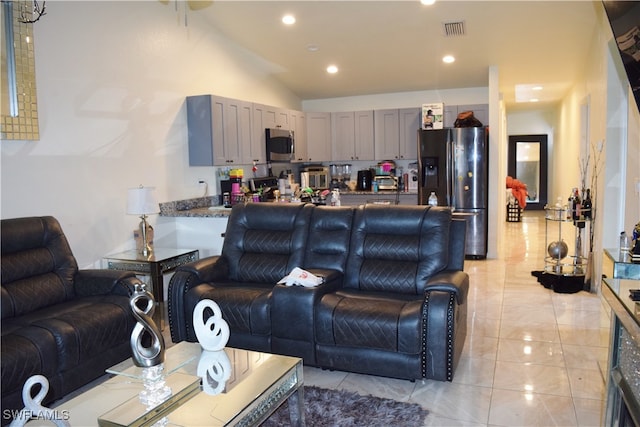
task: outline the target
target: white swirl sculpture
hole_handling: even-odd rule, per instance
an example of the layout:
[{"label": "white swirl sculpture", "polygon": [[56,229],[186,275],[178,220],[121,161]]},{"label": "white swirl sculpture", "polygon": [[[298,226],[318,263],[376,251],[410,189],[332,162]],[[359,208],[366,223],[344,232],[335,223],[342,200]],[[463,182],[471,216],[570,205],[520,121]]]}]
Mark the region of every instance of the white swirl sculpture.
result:
[{"label": "white swirl sculpture", "polygon": [[227,381],[230,377],[232,369],[230,361],[224,350],[216,351],[205,351],[202,352],[197,369],[197,375],[202,378],[202,383],[203,391],[209,395],[216,395],[223,392]]},{"label": "white swirl sculpture", "polygon": [[[131,334],[130,343],[132,350],[132,359],[135,365],[142,368],[156,366],[162,364],[164,360],[165,345],[162,333],[156,325],[152,318],[155,308],[155,302],[153,296],[147,291],[144,283],[140,284],[136,284],[134,291],[130,297],[130,305],[133,315],[138,320]],[[149,336],[148,345],[143,344],[143,337]],[[142,303],[142,309],[139,303]]]},{"label": "white swirl sculpture", "polygon": [[[230,333],[228,324],[222,317],[221,311],[218,305],[212,300],[204,299],[199,302],[194,309],[193,318],[193,324],[196,336],[202,348],[208,351],[218,351],[223,349],[226,345],[228,341]],[[204,318],[204,312],[207,308],[211,310],[213,314],[205,321]]]},{"label": "white swirl sculpture", "polygon": [[[42,420],[47,420],[59,427],[70,427],[70,423],[63,417],[66,411],[52,410],[41,405],[41,403],[49,391],[49,384],[47,378],[41,375],[34,375],[27,379],[23,387],[22,396],[25,407],[20,412],[16,418],[11,422],[10,427],[22,427],[34,416]],[[40,385],[40,390],[34,398],[31,397],[31,390],[35,385]]]}]

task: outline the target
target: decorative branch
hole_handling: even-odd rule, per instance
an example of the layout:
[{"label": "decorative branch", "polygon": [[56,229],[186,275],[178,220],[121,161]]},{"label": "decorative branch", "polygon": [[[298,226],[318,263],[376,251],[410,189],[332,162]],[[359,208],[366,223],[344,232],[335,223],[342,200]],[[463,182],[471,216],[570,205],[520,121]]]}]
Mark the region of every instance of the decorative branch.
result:
[{"label": "decorative branch", "polygon": [[591,182],[592,212],[590,232],[590,251],[593,252],[594,230],[594,225],[596,220],[597,208],[597,200],[599,177],[601,170],[601,157],[605,142],[602,140],[597,144],[591,143],[591,149],[593,156],[594,162],[591,175]]},{"label": "decorative branch", "polygon": [[[42,16],[46,15],[46,1],[43,1],[41,8],[37,0],[33,0],[33,7],[30,12],[28,8],[26,3],[24,6],[20,14],[19,22],[27,24],[28,23],[34,23],[38,21]],[[28,19],[30,14],[32,19]]]}]

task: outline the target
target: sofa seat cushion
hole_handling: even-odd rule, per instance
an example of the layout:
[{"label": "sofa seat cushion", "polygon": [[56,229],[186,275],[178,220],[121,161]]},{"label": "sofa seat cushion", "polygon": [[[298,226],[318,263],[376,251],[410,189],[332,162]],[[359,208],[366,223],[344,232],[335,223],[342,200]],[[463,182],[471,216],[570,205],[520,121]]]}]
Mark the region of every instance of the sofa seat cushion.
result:
[{"label": "sofa seat cushion", "polygon": [[[220,306],[223,318],[229,326],[231,334],[238,332],[261,336],[269,336],[271,332],[271,304],[273,283],[260,283],[242,282],[240,286],[237,282],[217,282],[213,284],[201,284],[190,290],[185,297],[187,312],[193,313],[195,306],[201,299],[210,299]],[[205,316],[211,315],[205,312]]]},{"label": "sofa seat cushion", "polygon": [[80,298],[44,308],[26,315],[17,317],[3,322],[3,335],[10,333],[19,333],[23,328],[36,327],[48,332],[56,344],[52,352],[47,353],[47,357],[56,358],[58,372],[70,369],[99,354],[123,342],[128,341],[135,322],[129,306],[129,298],[124,296],[106,295]]},{"label": "sofa seat cushion", "polygon": [[420,354],[422,349],[421,334],[422,324],[420,311],[422,307],[422,300],[408,295],[379,292],[367,292],[344,289],[335,293],[326,295],[321,300],[316,310],[316,338],[318,343],[322,345],[369,348],[409,354]]},{"label": "sofa seat cushion", "polygon": [[35,374],[40,374],[50,378],[57,373],[58,356],[55,338],[47,330],[35,326],[23,328],[14,332],[2,335],[0,344],[2,351],[1,378],[3,392],[21,390],[26,379]]}]

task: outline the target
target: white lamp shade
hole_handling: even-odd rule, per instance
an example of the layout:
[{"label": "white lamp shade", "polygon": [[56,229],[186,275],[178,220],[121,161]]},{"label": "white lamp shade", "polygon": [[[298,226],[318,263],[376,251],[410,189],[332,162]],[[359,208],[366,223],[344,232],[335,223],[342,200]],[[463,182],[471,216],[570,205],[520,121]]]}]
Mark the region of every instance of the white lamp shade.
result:
[{"label": "white lamp shade", "polygon": [[138,215],[144,215],[158,213],[159,209],[158,204],[153,193],[155,187],[141,187],[135,188],[128,189],[127,208],[127,214]]}]

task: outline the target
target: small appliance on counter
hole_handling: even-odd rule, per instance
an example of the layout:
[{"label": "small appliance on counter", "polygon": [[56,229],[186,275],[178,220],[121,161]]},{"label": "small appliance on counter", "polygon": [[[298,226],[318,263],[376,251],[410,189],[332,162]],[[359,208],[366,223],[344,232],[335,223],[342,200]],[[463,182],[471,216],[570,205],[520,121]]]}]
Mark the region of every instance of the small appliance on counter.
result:
[{"label": "small appliance on counter", "polygon": [[348,188],[348,184],[351,178],[351,164],[330,164],[330,176],[331,178],[330,189],[339,189],[344,190]]},{"label": "small appliance on counter", "polygon": [[328,189],[330,184],[330,178],[328,168],[324,166],[320,165],[310,165],[303,168],[301,172],[300,180],[302,189],[308,187],[314,190],[319,190]]},{"label": "small appliance on counter", "polygon": [[395,175],[396,170],[396,166],[395,161],[391,160],[384,160],[386,161],[379,162],[376,167],[375,174],[375,175],[380,176],[391,175]]},{"label": "small appliance on counter", "polygon": [[372,185],[372,179],[373,175],[370,169],[366,169],[358,171],[357,176],[357,190],[362,191],[371,191]]},{"label": "small appliance on counter", "polygon": [[278,190],[278,178],[273,176],[269,176],[267,177],[257,178],[253,178],[249,180],[249,185],[252,192],[256,192],[262,188],[263,189],[262,193],[264,200],[270,200],[275,198],[275,191]]},{"label": "small appliance on counter", "polygon": [[391,175],[376,175],[373,179],[377,186],[378,190],[387,190],[398,191],[398,177]]}]

